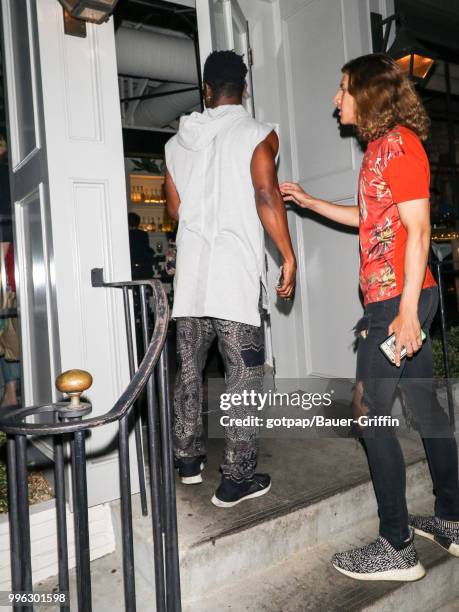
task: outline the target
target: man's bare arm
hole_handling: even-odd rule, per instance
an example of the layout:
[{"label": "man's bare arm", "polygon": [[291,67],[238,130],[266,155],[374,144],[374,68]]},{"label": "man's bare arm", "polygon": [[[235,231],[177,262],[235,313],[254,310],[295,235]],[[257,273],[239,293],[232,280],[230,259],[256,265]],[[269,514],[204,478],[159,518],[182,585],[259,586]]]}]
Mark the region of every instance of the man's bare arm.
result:
[{"label": "man's bare arm", "polygon": [[359,207],[356,205],[343,205],[333,203],[313,197],[306,193],[299,184],[290,182],[285,182],[280,185],[282,195],[285,202],[293,201],[301,207],[309,209],[337,223],[359,228]]},{"label": "man's bare arm", "polygon": [[387,330],[389,334],[395,333],[396,337],[395,354],[395,363],[399,367],[401,347],[406,347],[409,358],[422,347],[421,328],[418,316],[418,305],[426,270],[430,245],[430,211],[428,199],[419,199],[398,203],[397,205],[401,220],[407,232],[407,237],[404,261],[404,285],[400,301],[398,314]]},{"label": "man's bare arm", "polygon": [[294,290],[296,278],[296,260],[291,242],[284,203],[279,187],[275,162],[275,158],[277,154],[279,145],[277,134],[273,130],[267,138],[257,146],[252,157],[251,168],[252,181],[254,186],[257,211],[263,226],[282,255],[283,261],[283,284],[277,290],[279,297],[290,298]]},{"label": "man's bare arm", "polygon": [[165,191],[167,206],[167,210],[170,217],[175,220],[179,220],[179,209],[181,201],[173,180],[169,172],[166,167],[165,180]]}]

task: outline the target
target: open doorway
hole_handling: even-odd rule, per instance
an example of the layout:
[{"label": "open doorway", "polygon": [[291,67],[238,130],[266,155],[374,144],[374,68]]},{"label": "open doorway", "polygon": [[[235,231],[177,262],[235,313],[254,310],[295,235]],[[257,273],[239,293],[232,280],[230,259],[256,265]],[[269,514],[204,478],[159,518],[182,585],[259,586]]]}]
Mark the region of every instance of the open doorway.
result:
[{"label": "open doorway", "polygon": [[[175,267],[177,222],[168,216],[164,191],[165,156],[164,145],[177,132],[181,115],[203,110],[197,16],[195,8],[154,0],[126,0],[119,3],[115,16],[115,34],[125,162],[128,220],[132,275],[134,279],[153,278],[162,282],[172,309]],[[207,371],[222,377],[224,368],[215,343],[210,352]],[[171,321],[168,338],[171,376],[175,374],[175,322]]]},{"label": "open doorway", "polygon": [[192,8],[168,2],[144,0],[127,0],[120,3],[115,14],[116,46],[125,162],[132,274],[134,279],[152,277],[163,282],[171,305],[173,298],[173,279],[175,268],[175,239],[177,224],[167,213],[163,187],[164,179],[164,145],[177,130],[180,115],[202,109],[196,11]]},{"label": "open doorway", "polygon": [[[175,3],[161,0],[122,0],[118,5],[114,15],[118,76],[123,133],[132,274],[134,279],[151,277],[163,281],[171,307],[173,302],[173,281],[175,270],[175,238],[178,224],[167,215],[163,186],[165,165],[164,145],[177,132],[181,115],[203,110],[201,65],[208,53],[213,50],[233,49],[243,56],[248,67],[247,94],[242,103],[254,117],[255,112],[251,66],[252,62],[248,24],[237,0],[212,0],[195,3],[191,0],[181,0]],[[267,364],[273,365],[270,319],[266,316],[264,322]],[[217,369],[223,373],[222,363],[214,350]],[[171,337],[175,333],[171,323]]]}]

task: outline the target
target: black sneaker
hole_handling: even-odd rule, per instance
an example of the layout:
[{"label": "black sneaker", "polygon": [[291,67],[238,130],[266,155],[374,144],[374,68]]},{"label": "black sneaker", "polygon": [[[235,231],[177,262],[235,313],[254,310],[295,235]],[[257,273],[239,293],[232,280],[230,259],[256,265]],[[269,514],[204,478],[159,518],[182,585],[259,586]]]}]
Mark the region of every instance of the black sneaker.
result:
[{"label": "black sneaker", "polygon": [[244,500],[259,497],[268,493],[271,487],[271,477],[267,474],[255,474],[251,479],[237,483],[228,478],[223,477],[221,483],[211,501],[216,506],[224,508],[232,507]]},{"label": "black sneaker", "polygon": [[414,534],[413,532],[407,547],[397,551],[386,539],[380,536],[374,542],[362,547],[333,555],[332,563],[336,570],[352,578],[365,581],[376,580],[405,581],[414,581],[423,578],[425,574],[425,569],[419,561],[413,542]]},{"label": "black sneaker", "polygon": [[421,516],[409,515],[409,524],[414,529],[415,533],[433,541],[442,547],[454,556],[459,557],[459,522],[454,522],[446,521],[434,516]]},{"label": "black sneaker", "polygon": [[202,483],[202,477],[201,473],[205,466],[205,456],[194,457],[176,458],[174,462],[182,483],[188,485]]}]

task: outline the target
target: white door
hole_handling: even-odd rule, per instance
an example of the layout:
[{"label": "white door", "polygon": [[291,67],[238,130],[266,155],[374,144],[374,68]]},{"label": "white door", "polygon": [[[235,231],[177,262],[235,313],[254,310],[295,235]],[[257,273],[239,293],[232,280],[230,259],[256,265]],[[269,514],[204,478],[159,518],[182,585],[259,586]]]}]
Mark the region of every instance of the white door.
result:
[{"label": "white door", "polygon": [[[55,397],[54,382],[56,372],[74,368],[87,369],[93,376],[93,385],[86,395],[93,405],[93,415],[107,413],[129,382],[129,374],[122,297],[119,291],[91,287],[91,268],[104,268],[106,281],[130,280],[130,270],[125,175],[113,19],[102,25],[88,25],[85,39],[65,35],[62,5],[56,0],[2,0],[13,192],[16,215],[17,255],[22,333],[25,400],[26,404],[47,403]],[[94,505],[119,497],[115,427],[93,429],[87,440],[89,505]],[[137,484],[135,460],[131,460],[133,490]],[[52,448],[45,444],[41,449],[51,456]]]},{"label": "white door", "polygon": [[[305,190],[314,195],[343,205],[356,203],[358,174],[362,153],[354,138],[340,134],[338,122],[333,116],[334,108],[332,100],[341,79],[341,67],[350,59],[371,51],[369,2],[360,0],[286,0],[280,3],[279,24],[282,37],[283,62],[279,91],[281,113],[282,161],[281,176],[301,183]],[[327,222],[297,208],[289,213],[298,261],[297,290],[292,312],[286,317],[279,316],[273,322],[273,340],[276,359],[281,376],[303,377],[309,375],[351,377],[355,376],[355,354],[353,350],[353,327],[362,313],[358,290],[359,253],[357,232]],[[287,146],[291,155],[285,155]]]},{"label": "white door", "polygon": [[25,0],[15,0],[2,2],[4,35],[3,45],[8,97],[7,104],[9,114],[8,131],[11,195],[14,204],[17,284],[22,342],[23,401],[25,405],[47,403],[56,397],[53,381],[60,365],[56,308],[56,303],[51,280],[52,274],[53,250],[43,113],[41,102],[37,31],[35,2],[30,4]]},{"label": "white door", "polygon": [[[249,29],[248,22],[237,0],[196,0],[196,7],[198,26],[200,54],[202,68],[208,55],[215,50],[235,50],[238,54],[243,55],[249,71],[247,77],[247,95],[243,101],[245,108],[255,117],[255,111],[252,72],[252,50],[250,46]],[[271,334],[271,324],[269,318],[264,318],[265,344],[265,360],[267,365],[273,367],[275,362],[273,352]],[[264,258],[267,266],[268,258]]]},{"label": "white door", "polygon": [[200,55],[202,67],[207,56],[214,50],[233,50],[244,57],[245,62],[249,70],[247,77],[248,88],[247,95],[244,99],[243,103],[247,110],[254,116],[255,112],[253,95],[252,66],[252,52],[250,45],[248,23],[241,8],[236,0],[196,0],[196,9],[198,25]]}]

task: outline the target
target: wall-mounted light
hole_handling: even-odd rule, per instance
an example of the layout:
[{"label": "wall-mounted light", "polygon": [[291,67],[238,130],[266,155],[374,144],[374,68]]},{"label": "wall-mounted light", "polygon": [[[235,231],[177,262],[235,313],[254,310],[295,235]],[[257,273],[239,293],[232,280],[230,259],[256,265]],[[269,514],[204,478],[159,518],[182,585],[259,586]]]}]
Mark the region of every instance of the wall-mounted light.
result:
[{"label": "wall-mounted light", "polygon": [[[426,80],[435,61],[436,57],[434,53],[427,49],[409,33],[405,26],[401,21],[398,15],[392,15],[384,20],[380,14],[371,12],[371,22],[373,49],[374,52],[379,52],[386,53],[393,58],[405,73],[412,79],[421,82]],[[395,39],[391,47],[387,50],[389,36],[392,23],[396,23],[400,24],[396,31]]]},{"label": "wall-mounted light", "polygon": [[71,17],[93,23],[100,24],[108,20],[113,12],[119,0],[59,0]]}]

